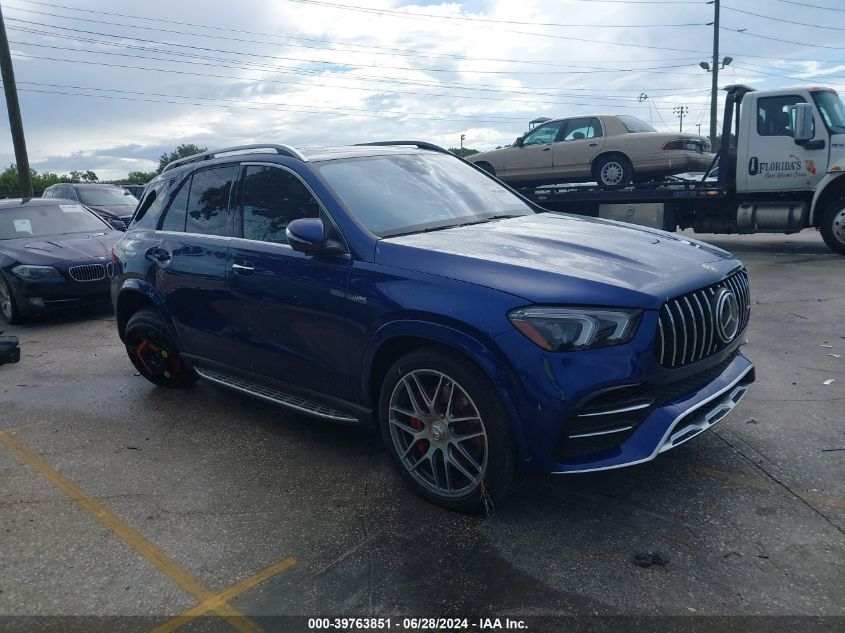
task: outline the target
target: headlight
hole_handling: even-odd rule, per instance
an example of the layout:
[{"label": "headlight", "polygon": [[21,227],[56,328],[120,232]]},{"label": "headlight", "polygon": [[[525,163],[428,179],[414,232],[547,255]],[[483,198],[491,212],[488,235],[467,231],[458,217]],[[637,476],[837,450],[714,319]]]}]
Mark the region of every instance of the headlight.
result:
[{"label": "headlight", "polygon": [[517,329],[538,346],[549,351],[570,351],[621,344],[631,340],[635,334],[642,312],[641,310],[611,310],[584,308],[531,307],[514,310],[507,315]]},{"label": "headlight", "polygon": [[26,280],[41,279],[55,277],[61,277],[61,273],[56,268],[49,266],[19,265],[12,268],[12,272],[21,278]]}]

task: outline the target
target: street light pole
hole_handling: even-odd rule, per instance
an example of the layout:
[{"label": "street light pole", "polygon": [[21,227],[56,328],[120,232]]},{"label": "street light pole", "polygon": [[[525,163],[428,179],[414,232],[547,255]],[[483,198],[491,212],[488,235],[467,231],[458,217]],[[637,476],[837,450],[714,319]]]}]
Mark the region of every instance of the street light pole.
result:
[{"label": "street light pole", "polygon": [[461,153],[463,150],[463,146],[465,138],[465,134],[461,134],[460,137],[460,145]]},{"label": "street light pole", "polygon": [[33,191],[22,121],[9,45],[2,13],[2,8],[0,8],[0,71],[3,81],[11,133],[16,160],[19,185],[22,197],[33,197]]},{"label": "street light pole", "polygon": [[715,147],[717,135],[718,84],[719,56],[719,31],[720,9],[720,0],[713,0],[714,4],[713,43],[712,76],[711,95],[710,136],[711,144]]}]

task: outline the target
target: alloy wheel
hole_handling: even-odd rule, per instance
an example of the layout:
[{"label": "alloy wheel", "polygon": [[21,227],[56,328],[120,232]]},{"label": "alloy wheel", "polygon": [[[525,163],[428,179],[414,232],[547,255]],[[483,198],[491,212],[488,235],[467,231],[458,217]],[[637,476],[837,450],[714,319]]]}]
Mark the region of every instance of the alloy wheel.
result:
[{"label": "alloy wheel", "polygon": [[393,447],[402,464],[413,478],[436,495],[450,500],[470,494],[482,484],[487,469],[488,453],[487,433],[478,409],[466,390],[447,374],[436,370],[418,369],[405,374],[395,386],[390,398],[388,421]]}]

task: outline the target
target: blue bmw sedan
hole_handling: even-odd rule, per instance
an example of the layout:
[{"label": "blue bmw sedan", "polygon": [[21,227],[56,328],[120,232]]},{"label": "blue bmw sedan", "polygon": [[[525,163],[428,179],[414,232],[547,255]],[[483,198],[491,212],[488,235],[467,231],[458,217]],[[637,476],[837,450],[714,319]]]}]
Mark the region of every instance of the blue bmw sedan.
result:
[{"label": "blue bmw sedan", "polygon": [[377,428],[402,476],[422,496],[442,506],[471,512],[510,493],[523,470],[571,474],[643,463],[707,430],[735,408],[754,379],[754,367],[741,351],[750,312],[749,282],[742,264],[732,254],[698,241],[620,223],[545,212],[481,170],[431,144],[406,142],[309,150],[280,145],[243,146],[206,153],[171,163],[147,188],[129,229],[113,250],[112,296],[120,335],[133,365],[148,380],[163,387],[186,388],[200,378],[322,419]]}]

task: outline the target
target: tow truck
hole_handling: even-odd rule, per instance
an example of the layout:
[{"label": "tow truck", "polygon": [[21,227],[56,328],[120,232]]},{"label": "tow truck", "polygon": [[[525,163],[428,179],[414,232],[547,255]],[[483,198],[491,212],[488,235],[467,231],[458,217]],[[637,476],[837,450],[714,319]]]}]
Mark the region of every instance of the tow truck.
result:
[{"label": "tow truck", "polygon": [[551,185],[519,189],[520,193],[548,210],[583,214],[631,222],[671,231],[690,228],[699,233],[795,233],[807,228],[819,229],[828,248],[845,256],[845,106],[835,91],[829,88],[811,87],[759,91],[744,85],[727,86],[722,131],[722,142],[709,169],[702,174],[672,176],[660,181],[633,185],[619,190],[600,189],[595,183]]}]

